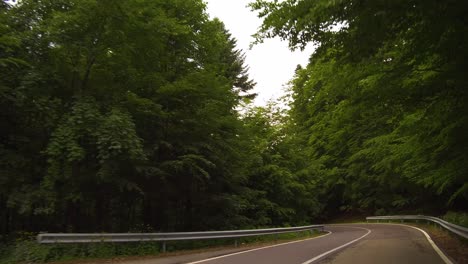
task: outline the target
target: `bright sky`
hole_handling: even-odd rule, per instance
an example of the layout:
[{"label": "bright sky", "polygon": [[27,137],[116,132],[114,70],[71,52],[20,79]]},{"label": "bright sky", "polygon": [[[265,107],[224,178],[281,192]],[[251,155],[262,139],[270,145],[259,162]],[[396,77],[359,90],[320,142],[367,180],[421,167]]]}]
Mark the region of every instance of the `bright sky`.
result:
[{"label": "bright sky", "polygon": [[257,105],[266,105],[267,100],[279,98],[283,93],[284,87],[292,78],[297,65],[305,66],[311,53],[313,52],[313,48],[311,44],[303,51],[298,50],[294,52],[289,50],[287,42],[277,39],[267,39],[261,44],[256,45],[249,51],[250,44],[253,40],[253,35],[261,24],[261,20],[257,17],[256,13],[250,11],[250,8],[246,5],[256,0],[204,0],[207,4],[207,11],[212,18],[217,17],[222,21],[230,32],[237,40],[237,48],[243,50],[246,55],[246,63],[249,68],[249,75],[257,84],[254,92],[258,94],[254,102]]},{"label": "bright sky", "polygon": [[299,51],[291,52],[288,48],[288,44],[278,39],[268,39],[262,44],[258,44],[249,51],[249,45],[254,40],[252,36],[261,24],[261,20],[250,9],[247,5],[255,0],[205,0],[208,7],[207,11],[212,18],[217,17],[223,22],[232,35],[237,41],[238,48],[243,50],[246,55],[246,63],[249,67],[249,75],[257,84],[254,92],[259,93],[254,103],[257,105],[265,105],[269,99],[275,99],[284,94],[283,88],[292,78],[297,65],[306,66],[309,56],[313,51],[312,45],[308,46],[303,52]]}]

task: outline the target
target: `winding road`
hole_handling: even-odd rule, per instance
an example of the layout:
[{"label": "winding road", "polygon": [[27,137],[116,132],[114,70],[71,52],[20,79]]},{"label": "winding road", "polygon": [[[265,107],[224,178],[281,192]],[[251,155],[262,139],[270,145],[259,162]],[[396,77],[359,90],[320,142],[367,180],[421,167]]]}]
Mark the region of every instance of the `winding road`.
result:
[{"label": "winding road", "polygon": [[452,263],[431,240],[424,231],[417,228],[404,225],[388,224],[348,224],[346,225],[327,225],[325,229],[329,233],[315,238],[285,243],[277,245],[245,250],[240,249],[234,250],[209,252],[190,255],[178,256],[149,260],[141,260],[137,262],[128,262],[128,264],[174,264],[179,263],[196,264],[200,263],[207,264],[241,264],[245,263],[264,264],[309,264],[314,263],[329,264],[345,264],[357,263],[361,264],[380,263],[406,263],[445,264]]}]

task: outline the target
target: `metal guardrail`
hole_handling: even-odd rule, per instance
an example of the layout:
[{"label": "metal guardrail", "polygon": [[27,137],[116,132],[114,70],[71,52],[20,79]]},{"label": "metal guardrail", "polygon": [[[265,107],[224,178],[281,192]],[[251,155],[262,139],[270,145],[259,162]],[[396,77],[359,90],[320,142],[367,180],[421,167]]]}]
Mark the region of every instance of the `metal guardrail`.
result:
[{"label": "metal guardrail", "polygon": [[123,242],[134,242],[157,241],[163,241],[163,251],[165,251],[166,246],[165,241],[195,240],[223,238],[236,238],[254,236],[277,234],[317,230],[324,230],[324,225],[312,225],[308,226],[294,227],[284,228],[275,228],[263,229],[243,230],[221,231],[191,232],[157,233],[42,233],[37,236],[37,241],[42,244],[63,243],[87,243],[110,242],[114,243]]},{"label": "metal guardrail", "polygon": [[418,215],[398,215],[394,216],[376,216],[366,217],[366,221],[373,220],[402,220],[400,221],[409,220],[422,220],[435,223],[452,232],[466,239],[468,239],[468,228],[467,228],[457,225],[450,223],[442,219],[430,216]]}]

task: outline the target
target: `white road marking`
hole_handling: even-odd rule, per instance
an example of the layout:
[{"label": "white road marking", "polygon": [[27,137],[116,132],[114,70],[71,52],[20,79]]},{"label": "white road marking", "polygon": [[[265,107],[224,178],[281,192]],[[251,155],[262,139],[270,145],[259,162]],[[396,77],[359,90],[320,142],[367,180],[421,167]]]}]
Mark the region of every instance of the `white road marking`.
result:
[{"label": "white road marking", "polygon": [[409,227],[418,230],[424,234],[426,238],[433,248],[438,254],[441,258],[446,264],[454,264],[440,249],[433,241],[429,235],[423,230],[417,227],[412,226],[403,224],[382,223],[381,223],[372,223],[374,224],[391,225],[395,225]]},{"label": "white road marking", "polygon": [[[302,240],[289,242],[275,245],[258,248],[244,251],[225,255],[206,259],[198,261],[187,263],[188,264],[196,264],[227,257],[246,253],[259,250],[276,247],[284,245],[291,244],[324,237],[333,233],[327,230],[328,234],[321,236]],[[371,233],[370,229],[359,227],[352,227],[346,225],[346,227],[361,229],[365,230],[368,232],[360,237],[347,243],[328,251],[321,254],[307,261],[301,264],[310,264],[334,252],[352,244],[362,239]],[[401,224],[380,223],[383,225],[396,225],[408,227],[413,228],[422,232],[428,241],[441,258],[446,264],[454,264],[440,249],[433,241],[429,235],[423,230],[419,228],[412,226]]]},{"label": "white road marking", "polygon": [[309,264],[315,261],[320,259],[325,256],[330,254],[336,251],[352,244],[360,240],[365,237],[371,233],[371,230],[367,229],[368,228],[354,227],[346,226],[346,227],[362,229],[367,230],[367,233],[360,237],[347,243],[328,251],[317,256],[301,264]]},{"label": "white road marking", "polygon": [[280,244],[258,248],[253,249],[240,252],[233,253],[221,256],[210,258],[193,262],[185,263],[188,264],[194,264],[201,263],[209,261],[218,259],[232,256],[246,253],[259,250],[276,247],[285,245],[290,244],[302,242],[315,239],[322,238],[331,234],[333,233],[330,231],[325,231],[328,232],[327,234],[317,237],[300,240],[296,241],[288,242]]}]

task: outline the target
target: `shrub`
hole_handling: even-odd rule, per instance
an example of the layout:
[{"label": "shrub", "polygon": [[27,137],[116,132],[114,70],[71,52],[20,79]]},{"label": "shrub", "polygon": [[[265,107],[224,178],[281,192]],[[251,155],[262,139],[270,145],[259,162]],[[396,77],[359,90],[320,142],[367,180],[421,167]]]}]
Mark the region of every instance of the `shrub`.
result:
[{"label": "shrub", "polygon": [[459,225],[466,227],[468,227],[468,213],[462,212],[456,212],[448,211],[442,218],[445,220],[451,223]]}]

